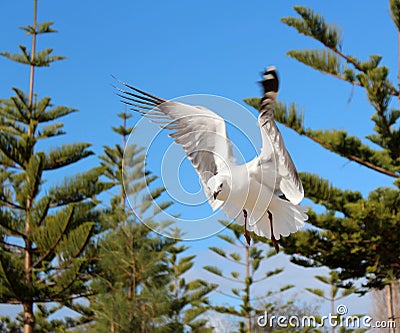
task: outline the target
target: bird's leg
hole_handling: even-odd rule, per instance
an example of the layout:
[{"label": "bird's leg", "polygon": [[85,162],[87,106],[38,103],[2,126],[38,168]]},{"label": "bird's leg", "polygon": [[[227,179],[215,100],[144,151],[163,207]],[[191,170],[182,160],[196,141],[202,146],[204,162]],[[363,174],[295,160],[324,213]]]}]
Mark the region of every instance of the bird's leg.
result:
[{"label": "bird's leg", "polygon": [[270,223],[271,235],[271,239],[273,243],[275,249],[278,254],[279,251],[279,246],[276,239],[274,235],[273,229],[273,225],[272,214],[268,209],[268,214]]},{"label": "bird's leg", "polygon": [[243,210],[244,216],[244,236],[248,245],[250,245],[251,238],[250,237],[247,231],[247,212],[244,208]]}]

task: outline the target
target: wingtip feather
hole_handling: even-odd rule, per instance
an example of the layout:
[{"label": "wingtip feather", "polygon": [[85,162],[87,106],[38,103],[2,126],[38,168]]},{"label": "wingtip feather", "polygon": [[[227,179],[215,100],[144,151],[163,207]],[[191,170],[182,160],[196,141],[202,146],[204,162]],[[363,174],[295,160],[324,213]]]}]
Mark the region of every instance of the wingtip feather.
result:
[{"label": "wingtip feather", "polygon": [[275,92],[277,93],[279,89],[279,79],[277,71],[275,66],[269,66],[265,71],[263,74],[263,79],[261,82],[262,85],[264,90],[264,94],[268,93],[269,92]]}]

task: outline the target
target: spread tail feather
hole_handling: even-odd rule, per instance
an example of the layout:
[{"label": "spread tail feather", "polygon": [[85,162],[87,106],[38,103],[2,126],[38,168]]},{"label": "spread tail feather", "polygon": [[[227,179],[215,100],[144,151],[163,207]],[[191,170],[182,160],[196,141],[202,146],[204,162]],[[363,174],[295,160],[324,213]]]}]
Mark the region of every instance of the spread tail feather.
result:
[{"label": "spread tail feather", "polygon": [[263,213],[261,218],[257,218],[257,214],[252,213],[249,217],[250,222],[247,230],[255,232],[255,234],[271,239],[271,230],[268,211],[270,211],[272,218],[274,235],[276,240],[279,240],[281,236],[287,236],[291,233],[295,232],[300,228],[304,226],[304,222],[309,218],[306,213],[309,208],[305,206],[295,205],[288,201],[274,196],[267,211]]}]

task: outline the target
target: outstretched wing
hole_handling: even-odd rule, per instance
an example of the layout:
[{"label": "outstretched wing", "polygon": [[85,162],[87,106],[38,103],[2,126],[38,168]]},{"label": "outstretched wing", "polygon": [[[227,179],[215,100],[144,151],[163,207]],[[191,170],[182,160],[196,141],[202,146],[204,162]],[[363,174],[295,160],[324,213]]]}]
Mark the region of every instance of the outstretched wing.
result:
[{"label": "outstretched wing", "polygon": [[299,204],[304,196],[304,192],[303,187],[295,166],[291,157],[285,146],[282,136],[274,120],[274,107],[277,96],[279,84],[278,76],[274,67],[269,67],[265,73],[262,83],[264,90],[264,95],[261,100],[260,113],[258,121],[261,130],[262,140],[262,150],[260,155],[261,165],[263,160],[270,160],[275,157],[277,171],[275,188],[278,192],[282,192],[288,200],[295,204]]},{"label": "outstretched wing", "polygon": [[165,128],[174,132],[168,135],[176,140],[174,141],[181,145],[185,151],[188,158],[191,162],[199,176],[203,184],[203,188],[211,206],[214,210],[219,207],[219,202],[212,200],[206,185],[208,180],[222,168],[234,162],[231,142],[227,136],[225,122],[222,118],[205,107],[193,106],[173,101],[169,101],[152,95],[136,88],[124,82],[120,82],[126,89],[119,89],[118,95],[122,98],[122,102],[130,106],[132,110],[139,113]]}]

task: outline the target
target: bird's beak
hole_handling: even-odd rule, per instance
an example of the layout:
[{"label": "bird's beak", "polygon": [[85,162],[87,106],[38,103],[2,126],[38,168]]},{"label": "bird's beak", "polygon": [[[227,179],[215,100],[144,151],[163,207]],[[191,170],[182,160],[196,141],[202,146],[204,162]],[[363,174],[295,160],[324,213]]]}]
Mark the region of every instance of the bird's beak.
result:
[{"label": "bird's beak", "polygon": [[214,190],[213,195],[214,200],[216,200],[218,195],[220,192],[220,191],[215,192]]}]

